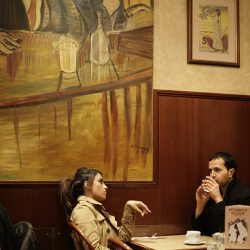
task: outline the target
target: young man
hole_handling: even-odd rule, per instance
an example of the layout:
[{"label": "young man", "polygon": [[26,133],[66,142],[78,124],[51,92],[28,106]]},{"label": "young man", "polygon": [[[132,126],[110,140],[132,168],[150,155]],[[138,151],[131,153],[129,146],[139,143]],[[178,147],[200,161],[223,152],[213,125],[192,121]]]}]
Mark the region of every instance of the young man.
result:
[{"label": "young man", "polygon": [[201,185],[197,188],[196,193],[196,207],[195,212],[192,218],[192,225],[193,229],[201,231],[202,234],[207,235],[211,235],[216,232],[224,232],[225,210],[225,206],[241,204],[242,205],[250,205],[250,189],[243,185],[236,179],[237,163],[233,156],[226,152],[217,152],[211,157],[210,157],[208,166],[209,172],[209,176],[206,176],[202,181]]}]

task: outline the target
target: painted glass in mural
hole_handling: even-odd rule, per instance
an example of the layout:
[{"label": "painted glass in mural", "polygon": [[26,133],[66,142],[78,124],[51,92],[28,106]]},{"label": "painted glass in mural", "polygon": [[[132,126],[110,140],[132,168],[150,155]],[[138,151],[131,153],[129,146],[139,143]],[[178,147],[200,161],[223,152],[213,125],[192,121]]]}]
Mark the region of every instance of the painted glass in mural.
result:
[{"label": "painted glass in mural", "polygon": [[153,181],[152,146],[152,77],[153,55],[153,1],[103,0],[0,0],[0,151],[0,181],[56,181],[69,176],[79,167],[86,166],[99,169],[107,181]]}]

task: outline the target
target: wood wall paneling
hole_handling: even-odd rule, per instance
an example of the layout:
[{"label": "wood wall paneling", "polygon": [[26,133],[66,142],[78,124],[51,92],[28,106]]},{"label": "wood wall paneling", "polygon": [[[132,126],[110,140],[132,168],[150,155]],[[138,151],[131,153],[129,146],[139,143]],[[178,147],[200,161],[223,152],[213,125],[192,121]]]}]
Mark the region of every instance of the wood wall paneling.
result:
[{"label": "wood wall paneling", "polygon": [[[235,155],[239,164],[239,177],[242,181],[250,186],[248,161],[250,134],[250,96],[242,96],[184,92],[154,90],[154,157],[155,183],[144,184],[127,184],[118,185],[114,183],[108,183],[108,197],[104,204],[106,208],[110,213],[115,215],[118,221],[120,220],[125,202],[130,199],[139,199],[148,204],[153,213],[143,218],[137,218],[138,229],[136,234],[150,234],[156,231],[170,234],[184,231],[189,227],[190,217],[195,205],[194,194],[196,187],[200,184],[201,178],[207,174],[207,161],[210,154],[215,151],[222,150],[228,151]],[[65,221],[64,215],[60,204],[58,190],[58,183],[46,183],[42,184],[30,183],[25,184],[11,183],[1,183],[0,188],[0,202],[8,209],[13,223],[22,220],[28,220],[33,224],[43,249],[73,249]],[[145,226],[153,224],[157,226]]]},{"label": "wood wall paneling", "polygon": [[207,162],[210,155],[216,151],[227,151],[232,153],[238,161],[239,165],[239,179],[250,186],[248,162],[250,132],[249,128],[250,122],[250,96],[245,96],[229,95],[166,91],[155,91],[155,106],[157,109],[154,114],[158,130],[155,135],[156,144],[154,149],[157,151],[158,161],[158,165],[160,173],[159,177],[161,200],[165,200],[164,207],[162,211],[162,220],[166,223],[189,223],[190,213],[195,206],[194,194],[197,186],[200,184],[201,178],[207,174]]}]

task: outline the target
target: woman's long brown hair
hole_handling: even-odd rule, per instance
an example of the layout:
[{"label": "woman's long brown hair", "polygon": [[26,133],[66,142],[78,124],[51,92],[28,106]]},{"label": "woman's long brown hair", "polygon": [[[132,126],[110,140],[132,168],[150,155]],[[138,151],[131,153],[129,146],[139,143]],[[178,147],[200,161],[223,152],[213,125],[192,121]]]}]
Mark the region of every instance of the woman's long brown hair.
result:
[{"label": "woman's long brown hair", "polygon": [[84,167],[80,167],[76,172],[73,178],[68,178],[61,181],[60,186],[60,193],[61,203],[64,209],[64,210],[67,220],[69,220],[72,211],[76,205],[77,204],[77,200],[80,195],[84,195],[84,182],[87,181],[90,186],[91,186],[95,177],[98,173],[102,175],[103,174],[99,171],[95,169],[91,169]]}]

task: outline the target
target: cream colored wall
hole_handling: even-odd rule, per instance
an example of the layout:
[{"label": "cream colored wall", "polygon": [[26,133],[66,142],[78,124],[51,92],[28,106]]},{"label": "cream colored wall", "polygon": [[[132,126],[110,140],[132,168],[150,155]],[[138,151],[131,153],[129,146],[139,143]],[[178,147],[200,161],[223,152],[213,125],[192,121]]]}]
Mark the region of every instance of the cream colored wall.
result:
[{"label": "cream colored wall", "polygon": [[250,95],[250,17],[249,13],[250,5],[250,0],[240,0],[240,68],[202,65],[187,64],[187,5],[186,0],[155,0],[154,41],[154,89],[175,90],[206,92],[239,94]]}]

